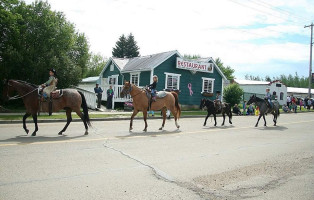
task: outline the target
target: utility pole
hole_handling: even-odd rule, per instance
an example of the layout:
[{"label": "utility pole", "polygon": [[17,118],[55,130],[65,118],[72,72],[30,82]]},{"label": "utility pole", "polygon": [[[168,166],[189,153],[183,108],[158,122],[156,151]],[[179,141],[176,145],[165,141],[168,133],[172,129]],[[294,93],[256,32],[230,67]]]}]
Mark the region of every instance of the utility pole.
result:
[{"label": "utility pole", "polygon": [[313,23],[312,21],[311,25],[304,26],[304,28],[312,27],[311,28],[311,33],[310,48],[310,58],[309,73],[309,82],[308,95],[310,99],[311,97],[311,90],[312,74],[312,54],[313,38]]}]

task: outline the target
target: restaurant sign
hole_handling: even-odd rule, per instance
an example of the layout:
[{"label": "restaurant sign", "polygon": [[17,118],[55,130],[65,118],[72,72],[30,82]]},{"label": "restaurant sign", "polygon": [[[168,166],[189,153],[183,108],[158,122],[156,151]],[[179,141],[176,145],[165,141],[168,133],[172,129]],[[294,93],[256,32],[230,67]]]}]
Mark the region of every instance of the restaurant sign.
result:
[{"label": "restaurant sign", "polygon": [[177,57],[176,66],[176,68],[188,70],[195,71],[205,72],[209,73],[213,73],[213,63],[209,63],[199,62],[185,60],[181,58]]}]

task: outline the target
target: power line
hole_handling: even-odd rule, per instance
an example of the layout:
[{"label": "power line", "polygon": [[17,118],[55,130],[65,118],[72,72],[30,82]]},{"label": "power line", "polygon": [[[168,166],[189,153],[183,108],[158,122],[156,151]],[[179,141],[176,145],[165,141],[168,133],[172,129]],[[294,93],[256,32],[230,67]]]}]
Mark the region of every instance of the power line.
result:
[{"label": "power line", "polygon": [[[244,7],[246,7],[259,12],[265,14],[272,16],[276,18],[277,18],[281,19],[285,21],[289,21],[296,25],[299,25],[299,23],[295,22],[283,17],[272,14],[274,13],[263,11],[265,10],[258,9],[255,7],[250,6],[242,3],[240,3],[234,0],[227,0],[230,1],[236,4],[240,5]],[[252,3],[254,3],[253,1]]]},{"label": "power line", "polygon": [[269,8],[277,12],[279,12],[283,14],[290,16],[288,17],[293,17],[293,18],[304,21],[308,21],[308,19],[302,17],[296,14],[289,11],[289,10],[278,7],[276,7],[269,3],[267,3],[261,0],[247,0],[250,1],[255,4],[260,5],[264,7]]}]

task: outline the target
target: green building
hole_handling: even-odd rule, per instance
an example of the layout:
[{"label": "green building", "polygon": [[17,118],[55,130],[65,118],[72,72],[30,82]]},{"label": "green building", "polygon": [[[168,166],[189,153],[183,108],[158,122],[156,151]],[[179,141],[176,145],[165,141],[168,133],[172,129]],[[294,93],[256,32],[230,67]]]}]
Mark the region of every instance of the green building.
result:
[{"label": "green building", "polygon": [[[214,99],[217,90],[223,92],[223,87],[224,83],[227,79],[221,71],[216,65],[214,61],[211,57],[207,58],[202,58],[194,60],[187,60],[181,56],[178,51],[170,51],[151,55],[132,58],[110,58],[104,67],[100,75],[100,86],[106,90],[111,85],[115,90],[114,102],[121,102],[130,101],[129,97],[127,98],[120,98],[120,92],[123,86],[124,80],[129,80],[131,83],[141,87],[148,85],[153,82],[153,75],[158,75],[157,91],[170,90],[174,90],[179,91],[179,101],[182,106],[199,106],[201,98],[207,98]],[[106,94],[102,95],[105,102],[107,98]]]}]

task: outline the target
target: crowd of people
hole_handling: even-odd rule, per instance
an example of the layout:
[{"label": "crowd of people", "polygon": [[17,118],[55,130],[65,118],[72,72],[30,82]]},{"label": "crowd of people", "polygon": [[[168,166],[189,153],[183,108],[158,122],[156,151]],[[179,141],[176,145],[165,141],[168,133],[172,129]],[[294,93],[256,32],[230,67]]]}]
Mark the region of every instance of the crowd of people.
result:
[{"label": "crowd of people", "polygon": [[284,104],[283,107],[283,111],[286,112],[297,112],[297,110],[301,110],[302,108],[310,110],[312,106],[312,109],[314,109],[314,101],[313,99],[308,97],[304,98],[298,98],[291,95],[292,96],[287,96],[287,104]]}]

